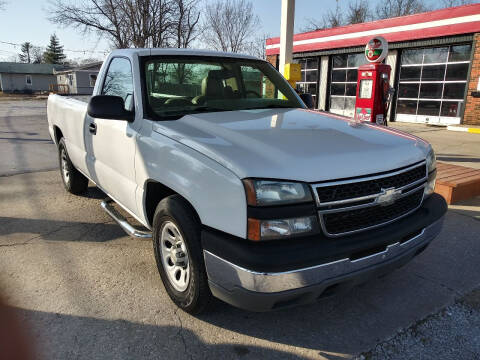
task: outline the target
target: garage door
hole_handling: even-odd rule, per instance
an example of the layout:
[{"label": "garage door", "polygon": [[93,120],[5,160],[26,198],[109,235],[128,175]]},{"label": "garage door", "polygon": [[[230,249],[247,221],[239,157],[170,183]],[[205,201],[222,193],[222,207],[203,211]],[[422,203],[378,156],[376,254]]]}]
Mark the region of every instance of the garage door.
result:
[{"label": "garage door", "polygon": [[330,85],[329,111],[338,114],[350,117],[354,117],[354,112],[356,95],[357,77],[358,67],[367,62],[364,53],[354,53],[350,54],[332,55],[332,65]]},{"label": "garage door", "polygon": [[297,90],[301,93],[308,93],[312,95],[314,102],[316,108],[317,106],[317,85],[319,77],[318,62],[318,58],[306,58],[300,59],[294,61],[301,64],[301,80],[296,83]]},{"label": "garage door", "polygon": [[464,104],[471,50],[471,44],[462,44],[442,47],[403,50],[401,56],[401,62],[397,94],[396,121],[448,124],[459,124],[461,114]]}]

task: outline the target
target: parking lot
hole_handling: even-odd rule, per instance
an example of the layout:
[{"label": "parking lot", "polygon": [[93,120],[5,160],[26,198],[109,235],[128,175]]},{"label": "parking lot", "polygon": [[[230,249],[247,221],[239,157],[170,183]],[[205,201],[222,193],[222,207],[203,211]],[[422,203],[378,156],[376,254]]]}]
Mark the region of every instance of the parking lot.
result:
[{"label": "parking lot", "polygon": [[[0,283],[4,298],[19,314],[25,327],[29,328],[34,349],[45,359],[188,358],[192,359],[219,358],[265,359],[280,358],[342,359],[360,356],[380,358],[480,358],[480,337],[478,331],[480,307],[476,290],[480,285],[478,267],[480,256],[480,197],[451,207],[446,217],[443,231],[427,250],[406,266],[383,278],[369,282],[341,297],[329,298],[315,304],[272,313],[252,313],[239,310],[217,301],[210,313],[195,317],[178,310],[171,302],[165,292],[156,268],[151,242],[128,237],[100,208],[100,200],[105,196],[92,185],[85,196],[77,197],[64,192],[57,169],[57,152],[47,132],[45,99],[24,101],[0,101],[0,266]],[[480,135],[455,133],[442,129],[416,125],[392,124],[397,127],[433,142],[439,160],[480,168]],[[445,335],[437,330],[446,327],[452,332]]]}]

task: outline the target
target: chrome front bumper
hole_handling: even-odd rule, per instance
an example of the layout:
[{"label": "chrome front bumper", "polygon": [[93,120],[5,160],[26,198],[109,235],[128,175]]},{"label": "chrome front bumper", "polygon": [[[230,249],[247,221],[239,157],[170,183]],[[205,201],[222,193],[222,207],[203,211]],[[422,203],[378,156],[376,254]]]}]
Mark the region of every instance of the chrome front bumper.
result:
[{"label": "chrome front bumper", "polygon": [[404,257],[407,262],[427,246],[439,233],[442,227],[443,217],[425,228],[417,235],[410,239],[401,243],[397,242],[390,245],[383,251],[353,260],[346,258],[331,262],[285,272],[270,273],[251,271],[225,260],[209,251],[204,250],[204,259],[210,286],[214,295],[239,307],[249,308],[235,302],[228,294],[234,296],[239,290],[250,294],[274,295],[280,293],[290,293],[296,290],[300,290],[310,287],[326,284],[325,288],[335,279],[349,280],[359,274],[364,273],[370,269],[381,270],[383,264],[399,263]]}]

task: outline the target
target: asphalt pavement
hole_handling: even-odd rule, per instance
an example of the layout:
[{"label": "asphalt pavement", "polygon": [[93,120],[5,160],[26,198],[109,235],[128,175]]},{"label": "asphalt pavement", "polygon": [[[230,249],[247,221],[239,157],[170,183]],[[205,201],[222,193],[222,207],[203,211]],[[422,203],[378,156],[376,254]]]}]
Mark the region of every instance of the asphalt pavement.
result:
[{"label": "asphalt pavement", "polygon": [[53,170],[57,167],[56,149],[50,137],[48,132],[46,110],[46,100],[0,100],[0,155],[0,175],[10,175],[36,171]]},{"label": "asphalt pavement", "polygon": [[[0,280],[5,300],[17,313],[30,331],[34,348],[41,359],[214,359],[265,359],[282,358],[337,359],[352,358],[362,353],[367,357],[381,358],[385,347],[401,355],[404,347],[389,344],[410,329],[431,316],[438,316],[445,307],[453,306],[479,286],[480,228],[480,198],[450,209],[447,214],[443,231],[428,249],[404,267],[385,277],[371,281],[343,296],[326,299],[321,302],[288,310],[268,313],[249,313],[216,301],[210,313],[195,317],[178,310],[167,297],[156,269],[151,242],[128,237],[100,208],[100,201],[105,195],[91,185],[85,196],[73,196],[64,191],[56,166],[56,153],[46,130],[45,102],[16,102],[11,105],[0,102],[0,131],[6,132],[0,140]],[[426,348],[426,358],[447,359],[432,346]],[[450,346],[458,349],[452,354],[462,354],[461,347],[453,341]],[[480,356],[472,342],[473,355]]]}]

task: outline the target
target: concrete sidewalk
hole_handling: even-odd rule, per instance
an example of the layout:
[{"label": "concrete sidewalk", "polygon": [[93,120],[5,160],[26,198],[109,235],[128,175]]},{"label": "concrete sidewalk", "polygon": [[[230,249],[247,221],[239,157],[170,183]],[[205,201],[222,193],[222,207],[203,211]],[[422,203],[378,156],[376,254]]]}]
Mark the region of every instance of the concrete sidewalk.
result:
[{"label": "concrete sidewalk", "polygon": [[458,165],[480,169],[480,136],[476,134],[464,132],[456,132],[447,130],[445,127],[431,126],[423,124],[391,122],[387,125],[389,126],[420,137],[431,143],[436,153],[437,160]]}]

